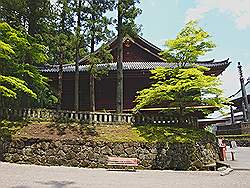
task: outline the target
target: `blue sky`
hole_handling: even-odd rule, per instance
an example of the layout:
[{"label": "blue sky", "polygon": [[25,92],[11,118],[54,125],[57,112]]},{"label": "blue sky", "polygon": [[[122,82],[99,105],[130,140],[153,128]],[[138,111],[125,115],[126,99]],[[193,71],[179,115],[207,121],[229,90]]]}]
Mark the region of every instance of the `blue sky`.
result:
[{"label": "blue sky", "polygon": [[164,50],[164,44],[167,39],[172,39],[176,37],[176,35],[189,19],[199,19],[199,25],[212,35],[212,40],[216,43],[217,47],[211,52],[209,52],[206,56],[199,58],[202,60],[207,60],[214,59],[219,61],[229,58],[232,63],[226,70],[221,77],[223,83],[222,87],[225,91],[225,95],[228,96],[237,91],[240,87],[240,85],[238,77],[237,62],[240,61],[242,65],[245,79],[250,76],[250,0],[141,0],[140,7],[143,12],[137,19],[137,23],[143,25],[143,37]]}]

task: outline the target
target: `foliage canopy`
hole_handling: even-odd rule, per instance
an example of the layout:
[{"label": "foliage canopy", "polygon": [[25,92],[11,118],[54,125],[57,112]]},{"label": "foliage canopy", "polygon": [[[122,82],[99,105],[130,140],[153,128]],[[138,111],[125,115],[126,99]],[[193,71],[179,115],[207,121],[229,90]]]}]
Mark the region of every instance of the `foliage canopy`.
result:
[{"label": "foliage canopy", "polygon": [[46,47],[35,42],[34,43],[34,38],[28,35],[16,30],[12,28],[5,22],[0,22],[0,88],[1,106],[12,105],[28,105],[27,102],[32,100],[30,98],[36,99],[36,103],[43,103],[52,102],[56,99],[51,94],[47,84],[48,79],[40,74],[40,73],[36,67],[37,65],[41,65],[47,58],[46,54],[45,56]]},{"label": "foliage canopy", "polygon": [[154,75],[150,78],[155,81],[150,88],[145,89],[139,92],[135,102],[137,103],[135,110],[138,110],[144,107],[149,105],[160,104],[164,104],[164,103],[170,107],[174,107],[178,109],[179,115],[186,115],[188,112],[193,111],[192,106],[199,105],[209,105],[217,107],[223,107],[223,105],[227,100],[222,96],[223,90],[218,87],[220,84],[219,78],[211,76],[204,75],[204,71],[207,71],[207,68],[203,67],[183,68],[173,68],[175,69],[160,67],[150,72]]},{"label": "foliage canopy", "polygon": [[205,41],[209,36],[209,34],[197,26],[197,22],[191,21],[181,30],[176,39],[166,41],[169,48],[161,53],[168,63],[173,63],[174,68],[165,67],[161,67],[151,70],[153,83],[150,88],[143,89],[142,91],[139,91],[135,101],[137,103],[134,110],[137,111],[146,106],[153,105],[157,105],[166,106],[175,109],[175,115],[181,120],[195,110],[194,106],[201,105],[207,105],[222,108],[228,101],[223,95],[223,90],[219,88],[221,83],[219,78],[204,74],[210,69],[196,65],[195,64],[198,57],[211,50],[215,46],[212,41]]},{"label": "foliage canopy", "polygon": [[189,21],[185,26],[177,35],[176,39],[167,40],[165,46],[166,44],[167,49],[162,52],[161,53],[161,54],[166,61],[166,62],[171,63],[175,63],[179,66],[184,66],[187,64],[191,64],[196,62],[200,56],[204,55],[208,52],[212,50],[212,49],[217,46],[212,42],[214,41],[209,40],[210,36],[208,32],[204,31],[203,29],[198,26],[197,21]]}]

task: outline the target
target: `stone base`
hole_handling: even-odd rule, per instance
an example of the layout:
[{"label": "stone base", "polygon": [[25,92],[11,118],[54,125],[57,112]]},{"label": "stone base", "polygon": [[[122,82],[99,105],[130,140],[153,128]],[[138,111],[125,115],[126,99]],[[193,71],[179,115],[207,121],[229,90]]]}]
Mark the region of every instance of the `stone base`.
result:
[{"label": "stone base", "polygon": [[132,158],[138,158],[140,161],[139,168],[144,169],[159,169],[163,170],[167,169],[178,170],[206,170],[208,165],[216,162],[217,156],[217,143],[204,137],[204,140],[197,143],[153,143],[141,142],[143,143],[133,142],[116,143],[106,142],[100,142],[73,140],[57,141],[33,139],[25,139],[13,140],[9,143],[5,143],[3,146],[3,160],[9,162],[32,164],[54,166],[61,166],[59,165],[67,166],[88,167],[92,168],[99,167],[107,167],[107,156],[116,156]]}]

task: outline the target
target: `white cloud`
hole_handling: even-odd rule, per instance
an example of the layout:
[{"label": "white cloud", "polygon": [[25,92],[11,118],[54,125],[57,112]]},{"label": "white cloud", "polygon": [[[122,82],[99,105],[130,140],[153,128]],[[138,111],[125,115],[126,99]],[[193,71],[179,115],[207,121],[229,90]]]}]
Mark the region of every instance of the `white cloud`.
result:
[{"label": "white cloud", "polygon": [[192,20],[195,19],[202,19],[205,15],[211,11],[216,10],[217,10],[222,13],[230,14],[234,20],[235,24],[238,29],[244,29],[248,27],[250,27],[250,0],[196,0],[197,6],[193,8],[188,9],[186,13],[186,21]]}]

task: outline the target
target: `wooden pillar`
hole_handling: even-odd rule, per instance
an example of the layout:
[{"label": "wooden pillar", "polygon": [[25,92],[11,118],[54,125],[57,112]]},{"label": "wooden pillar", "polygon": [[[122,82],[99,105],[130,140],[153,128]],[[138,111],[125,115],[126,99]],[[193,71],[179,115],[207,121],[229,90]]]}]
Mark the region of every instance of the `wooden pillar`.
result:
[{"label": "wooden pillar", "polygon": [[245,113],[246,115],[246,117],[244,119],[245,123],[247,120],[250,121],[250,113],[248,109],[249,107],[248,100],[245,87],[244,79],[242,69],[242,67],[239,61],[238,63],[238,69],[240,77],[240,81],[242,94],[242,100],[244,104],[245,105],[242,105],[243,116]]},{"label": "wooden pillar", "polygon": [[235,122],[235,120],[233,108],[234,107],[230,106],[231,116],[231,124],[234,124]]}]

